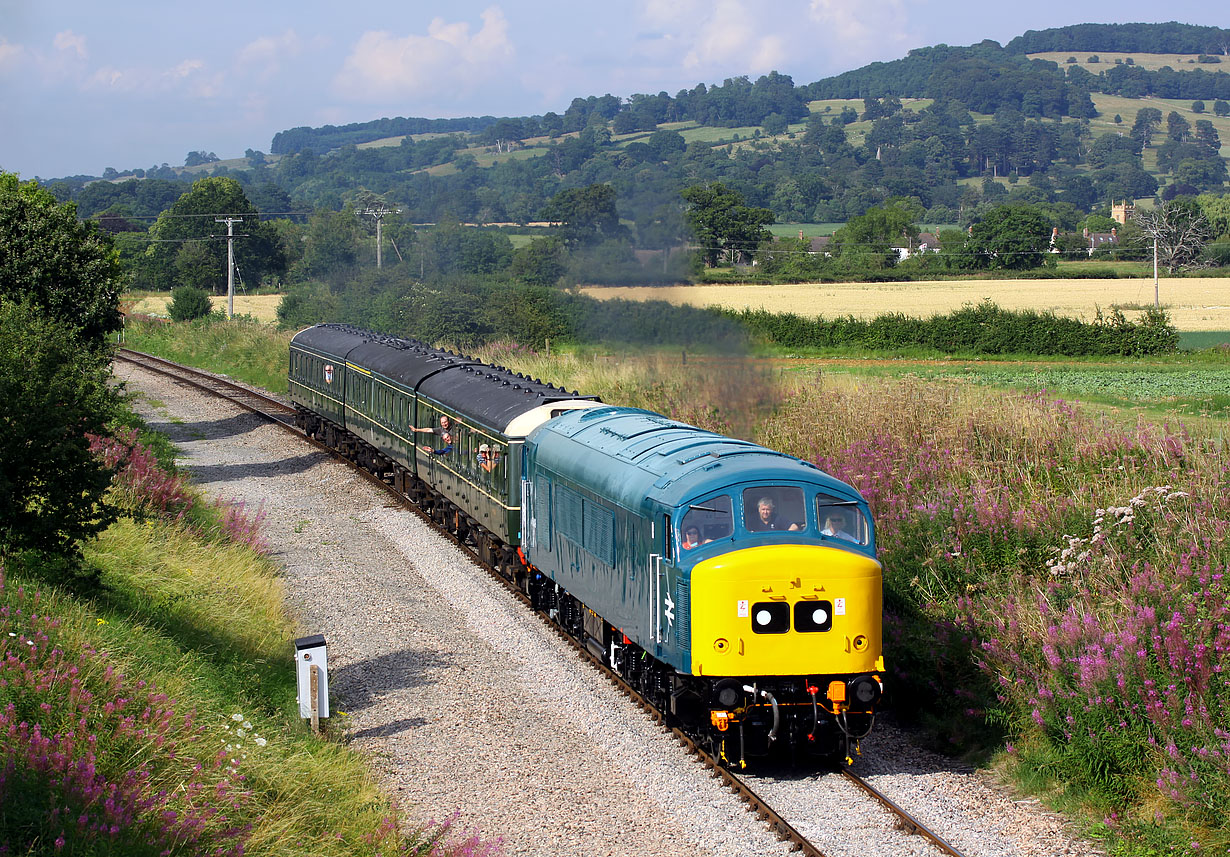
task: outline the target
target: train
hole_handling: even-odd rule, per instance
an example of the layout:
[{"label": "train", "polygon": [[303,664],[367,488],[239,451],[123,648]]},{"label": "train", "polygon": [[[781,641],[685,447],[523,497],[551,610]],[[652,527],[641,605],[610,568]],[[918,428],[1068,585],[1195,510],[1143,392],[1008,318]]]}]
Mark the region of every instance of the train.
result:
[{"label": "train", "polygon": [[872,728],[883,697],[882,578],[870,509],[858,491],[807,461],[639,409],[622,407],[448,350],[343,324],[327,323],[303,329],[289,343],[288,390],[300,429],[378,475],[520,588],[534,604],[725,764],[742,768],[765,757],[849,761]]}]

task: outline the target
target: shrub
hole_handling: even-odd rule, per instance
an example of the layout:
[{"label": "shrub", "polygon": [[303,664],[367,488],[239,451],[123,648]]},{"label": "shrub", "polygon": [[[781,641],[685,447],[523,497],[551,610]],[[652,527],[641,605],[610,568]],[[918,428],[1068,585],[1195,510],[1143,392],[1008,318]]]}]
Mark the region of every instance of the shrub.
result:
[{"label": "shrub", "polygon": [[212,305],[208,293],[202,289],[191,286],[176,287],[172,292],[172,299],[168,306],[168,311],[172,320],[179,322],[188,321],[208,316],[212,310]]}]

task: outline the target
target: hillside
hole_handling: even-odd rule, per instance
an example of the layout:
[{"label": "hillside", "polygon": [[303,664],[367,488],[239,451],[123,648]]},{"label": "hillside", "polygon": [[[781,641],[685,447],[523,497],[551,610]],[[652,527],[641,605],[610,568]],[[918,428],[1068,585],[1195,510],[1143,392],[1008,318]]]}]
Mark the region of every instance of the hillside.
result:
[{"label": "hillside", "polygon": [[[279,132],[269,155],[253,151],[243,160],[112,176],[109,183],[90,183],[80,177],[50,184],[60,198],[76,200],[83,216],[107,211],[132,217],[155,216],[193,177],[228,174],[240,180],[259,210],[273,212],[339,209],[360,187],[383,195],[412,222],[525,223],[539,218],[547,201],[563,189],[604,182],[617,190],[619,213],[642,248],[666,247],[682,237],[680,191],[699,181],[721,181],[783,222],[840,223],[891,197],[911,197],[924,223],[958,223],[987,205],[1014,199],[1060,207],[1057,219],[1066,228],[1108,201],[1222,190],[1228,175],[1222,142],[1230,133],[1230,77],[1214,50],[1228,32],[1214,27],[1143,25],[1091,25],[1028,33],[1004,46],[988,41],[966,47],[934,46],[803,86],[776,72],[753,80],[741,77],[675,94],[576,97],[561,115],[448,120],[398,119]],[[1143,127],[1135,127],[1142,107],[1161,112]],[[150,193],[149,178],[163,181],[160,193]]]}]

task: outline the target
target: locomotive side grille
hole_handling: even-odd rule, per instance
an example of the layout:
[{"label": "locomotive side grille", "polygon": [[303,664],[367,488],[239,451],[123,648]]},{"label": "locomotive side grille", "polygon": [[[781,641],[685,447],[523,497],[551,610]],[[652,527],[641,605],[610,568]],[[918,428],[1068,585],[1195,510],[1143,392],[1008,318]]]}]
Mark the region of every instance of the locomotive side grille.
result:
[{"label": "locomotive side grille", "polygon": [[686,581],[678,579],[675,590],[675,620],[674,625],[677,648],[682,652],[690,651],[691,630],[690,625],[691,612],[690,607],[690,586]]},{"label": "locomotive side grille", "polygon": [[611,511],[590,500],[583,500],[584,548],[608,565],[614,565],[614,519]]},{"label": "locomotive side grille", "polygon": [[554,509],[558,532],[578,545],[583,545],[583,532],[582,499],[580,495],[568,487],[556,484],[555,503]]}]

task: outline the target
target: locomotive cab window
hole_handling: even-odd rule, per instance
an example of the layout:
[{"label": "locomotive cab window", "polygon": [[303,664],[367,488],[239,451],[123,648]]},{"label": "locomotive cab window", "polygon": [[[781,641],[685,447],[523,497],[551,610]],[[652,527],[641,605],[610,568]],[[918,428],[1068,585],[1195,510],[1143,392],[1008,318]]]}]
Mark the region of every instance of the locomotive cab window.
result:
[{"label": "locomotive cab window", "polygon": [[746,489],[743,493],[744,519],[745,528],[750,532],[784,531],[799,532],[807,529],[806,505],[802,488],[790,486],[759,486]]},{"label": "locomotive cab window", "polygon": [[822,494],[816,498],[817,518],[822,536],[832,539],[863,545],[868,543],[868,525],[865,517],[856,504],[833,497]]},{"label": "locomotive cab window", "polygon": [[690,504],[683,517],[679,530],[680,545],[684,551],[692,550],[704,544],[731,536],[733,531],[732,499],[728,496],[720,495]]}]

